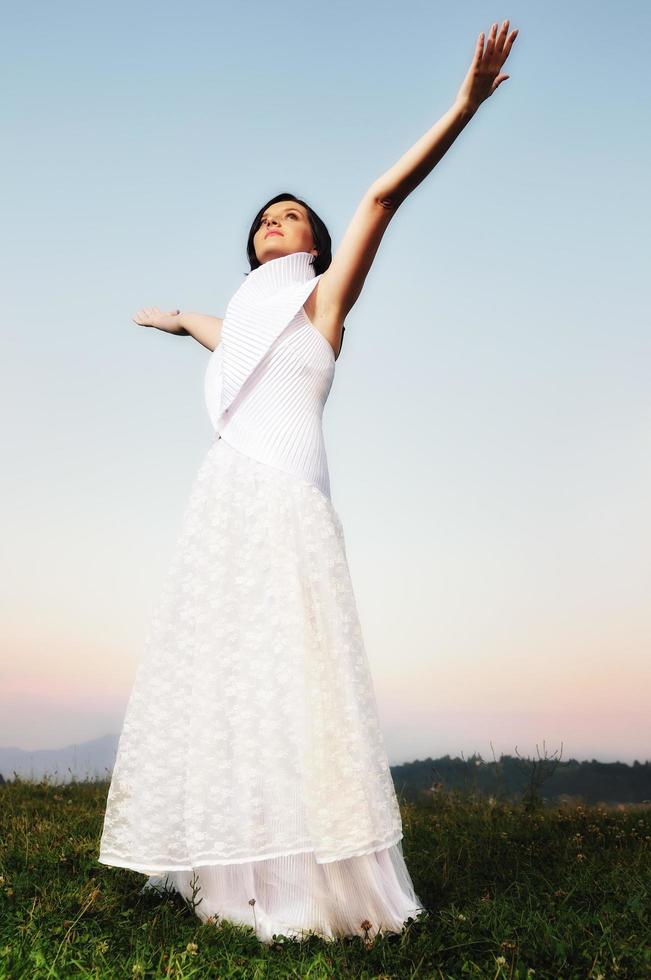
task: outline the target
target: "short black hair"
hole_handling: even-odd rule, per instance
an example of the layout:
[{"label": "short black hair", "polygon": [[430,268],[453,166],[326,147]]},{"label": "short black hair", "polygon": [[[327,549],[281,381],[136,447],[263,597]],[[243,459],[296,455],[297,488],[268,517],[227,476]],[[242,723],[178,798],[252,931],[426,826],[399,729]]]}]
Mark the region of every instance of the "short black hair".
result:
[{"label": "short black hair", "polygon": [[277,194],[260,208],[251,225],[247,243],[247,255],[250,265],[251,272],[262,264],[257,258],[253,242],[254,236],[259,227],[262,216],[267,208],[271,205],[284,200],[290,200],[302,205],[307,210],[308,218],[312,231],[314,247],[318,249],[318,255],[312,259],[315,276],[325,272],[332,262],[332,248],[331,237],[325,224],[316,212],[304,201],[289,192]]}]

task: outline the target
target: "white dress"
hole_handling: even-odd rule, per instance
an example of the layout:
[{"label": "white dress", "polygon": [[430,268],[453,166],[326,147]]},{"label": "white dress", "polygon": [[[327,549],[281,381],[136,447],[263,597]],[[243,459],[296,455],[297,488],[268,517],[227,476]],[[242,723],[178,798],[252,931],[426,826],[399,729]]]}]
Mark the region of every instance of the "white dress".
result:
[{"label": "white dress", "polygon": [[403,858],[401,817],[378,718],[377,705],[347,560],[343,526],[332,503],[321,421],[334,373],[335,352],[304,314],[303,304],[316,283],[310,253],[301,252],[268,261],[248,275],[227,306],[220,343],[208,361],[205,400],[217,432],[193,483],[167,575],[151,621],[125,715],[108,795],[98,862],[135,870],[149,876],[144,889],[173,889],[191,901],[201,920],[249,925],[263,943],[276,934],[302,938],[314,933],[327,939],[398,931],[423,910]]}]

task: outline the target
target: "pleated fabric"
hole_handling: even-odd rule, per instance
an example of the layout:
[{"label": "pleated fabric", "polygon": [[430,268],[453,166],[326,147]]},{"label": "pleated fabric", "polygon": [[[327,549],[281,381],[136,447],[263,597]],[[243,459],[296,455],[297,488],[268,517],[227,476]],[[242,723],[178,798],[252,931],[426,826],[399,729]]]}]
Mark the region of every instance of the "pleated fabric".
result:
[{"label": "pleated fabric", "polygon": [[356,935],[370,939],[389,933],[400,933],[409,918],[417,919],[424,911],[416,894],[404,860],[402,842],[364,855],[327,863],[319,863],[312,852],[226,866],[200,867],[193,871],[169,872],[150,877],[141,892],[178,893],[191,904],[201,922],[218,925],[223,920],[251,928],[262,943],[270,944],[276,935],[303,940],[313,935],[331,941]]},{"label": "pleated fabric", "polygon": [[303,306],[321,277],[315,275],[310,252],[297,252],[268,261],[249,273],[228,304],[221,331],[221,341],[209,359],[205,375],[204,388],[207,409],[216,431],[239,451],[315,485],[327,496],[332,495],[322,424],[323,412],[334,379],[335,357],[332,346],[306,316]]}]

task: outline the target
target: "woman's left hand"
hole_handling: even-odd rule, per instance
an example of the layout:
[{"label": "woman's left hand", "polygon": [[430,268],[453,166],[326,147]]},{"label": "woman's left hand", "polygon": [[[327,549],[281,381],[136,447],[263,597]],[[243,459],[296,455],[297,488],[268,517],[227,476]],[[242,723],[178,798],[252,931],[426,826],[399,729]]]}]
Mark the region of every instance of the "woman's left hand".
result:
[{"label": "woman's left hand", "polygon": [[507,58],[518,32],[517,28],[513,30],[507,39],[509,21],[505,20],[497,35],[497,23],[493,24],[484,51],[484,32],[479,35],[472,63],[456,97],[456,103],[473,112],[477,110],[481,104],[493,94],[502,82],[511,76],[499,73]]}]

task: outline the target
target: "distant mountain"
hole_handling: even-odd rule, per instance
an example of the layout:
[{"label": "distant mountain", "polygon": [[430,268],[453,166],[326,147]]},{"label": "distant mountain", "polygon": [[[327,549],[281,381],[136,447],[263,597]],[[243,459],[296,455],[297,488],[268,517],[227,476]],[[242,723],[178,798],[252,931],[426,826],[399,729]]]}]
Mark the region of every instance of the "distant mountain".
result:
[{"label": "distant mountain", "polygon": [[52,783],[65,783],[74,778],[78,780],[98,780],[109,779],[114,765],[120,735],[110,734],[93,740],[56,749],[24,750],[14,746],[0,748],[0,773],[5,780],[13,780],[15,771],[21,779],[38,782],[47,775]]},{"label": "distant mountain", "polygon": [[[570,759],[564,762],[547,760],[544,775],[534,761],[502,755],[498,761],[485,761],[476,753],[466,759],[446,757],[430,758],[391,766],[392,777],[399,799],[414,802],[431,797],[442,791],[471,790],[486,796],[512,800],[521,799],[534,779],[538,782],[538,793],[548,804],[570,798],[580,799],[587,803],[605,802],[622,804],[651,802],[651,761],[634,762],[632,766],[621,762],[603,763],[595,759],[581,761]],[[0,748],[0,782],[13,780],[15,771],[22,780],[39,781],[47,776],[52,783],[66,783],[72,780],[108,780],[113,770],[120,735],[110,734],[94,740],[57,749],[25,750],[15,747]]]}]

